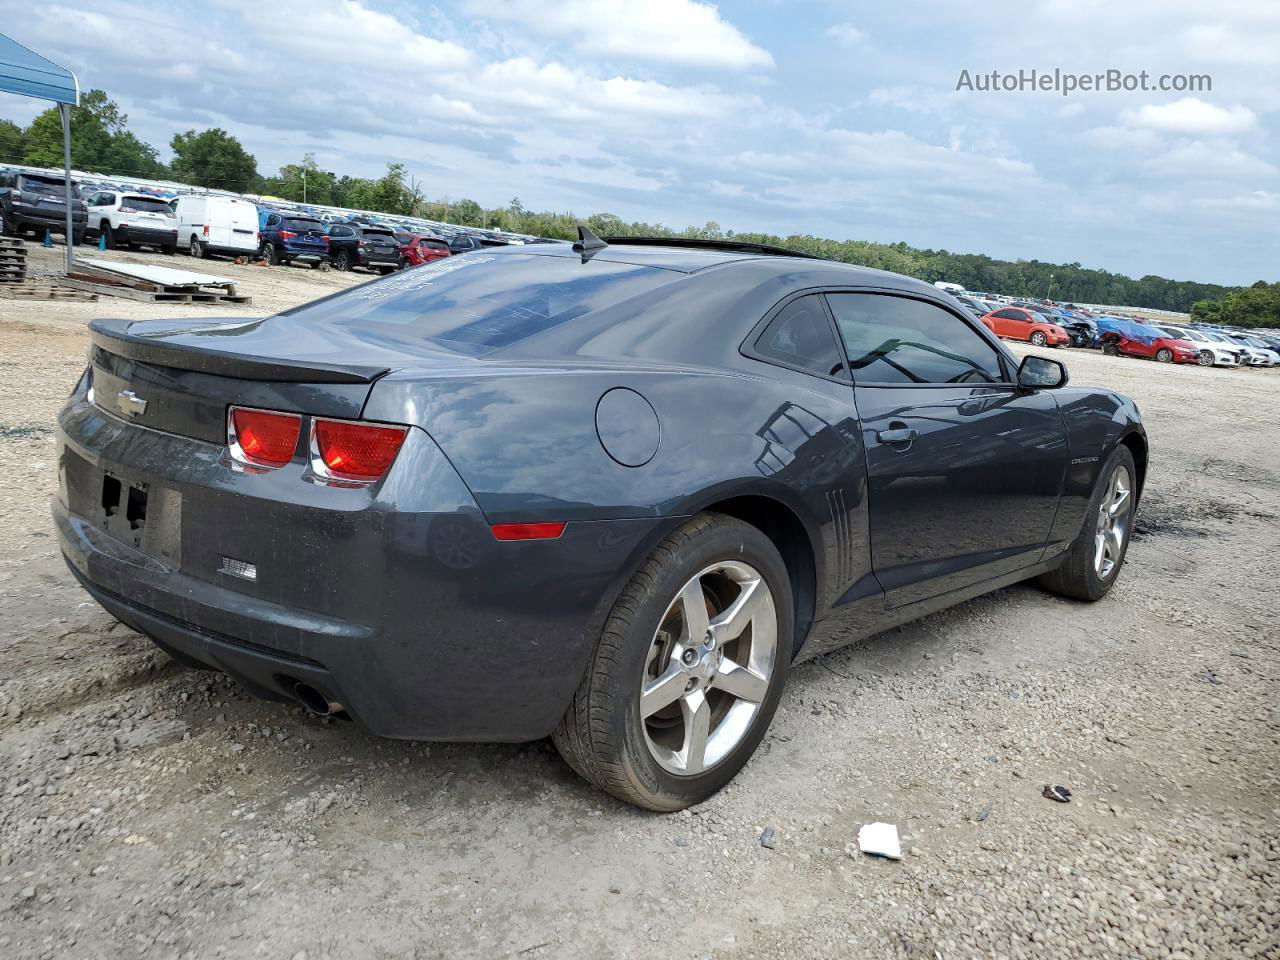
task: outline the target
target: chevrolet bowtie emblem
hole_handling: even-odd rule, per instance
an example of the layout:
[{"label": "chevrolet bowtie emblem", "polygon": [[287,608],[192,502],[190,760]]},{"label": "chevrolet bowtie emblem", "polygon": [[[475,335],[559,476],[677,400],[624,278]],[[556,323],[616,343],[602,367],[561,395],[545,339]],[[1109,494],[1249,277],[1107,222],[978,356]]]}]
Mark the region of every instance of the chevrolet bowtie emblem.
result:
[{"label": "chevrolet bowtie emblem", "polygon": [[116,403],[119,410],[129,416],[141,416],[145,411],[148,401],[140,397],[130,390],[122,390],[117,394]]}]

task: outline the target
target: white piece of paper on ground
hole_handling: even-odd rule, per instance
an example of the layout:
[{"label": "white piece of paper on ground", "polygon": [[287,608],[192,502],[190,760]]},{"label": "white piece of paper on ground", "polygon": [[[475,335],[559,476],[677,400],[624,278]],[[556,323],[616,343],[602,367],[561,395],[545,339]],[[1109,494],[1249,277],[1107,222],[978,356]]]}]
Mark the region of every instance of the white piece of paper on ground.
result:
[{"label": "white piece of paper on ground", "polygon": [[864,825],[860,829],[858,835],[859,850],[866,854],[897,860],[903,859],[898,833],[895,825],[878,822]]}]

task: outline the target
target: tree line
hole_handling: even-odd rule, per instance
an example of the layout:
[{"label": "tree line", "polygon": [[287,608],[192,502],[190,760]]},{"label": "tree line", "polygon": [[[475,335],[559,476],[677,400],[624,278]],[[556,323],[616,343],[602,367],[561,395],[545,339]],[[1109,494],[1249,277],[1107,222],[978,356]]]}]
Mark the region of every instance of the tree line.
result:
[{"label": "tree line", "polygon": [[[219,128],[177,133],[169,142],[174,158],[167,164],[161,161],[157,150],[128,131],[127,118],[103,90],[89,90],[73,113],[72,165],[77,168],[112,175],[174,180],[193,185],[311,203],[425,218],[558,239],[575,239],[578,225],[584,222],[600,236],[656,236],[747,241],[780,245],[806,253],[916,277],[929,282],[945,280],[972,290],[1069,302],[1124,305],[1186,312],[1196,308],[1202,318],[1250,317],[1250,325],[1280,326],[1280,283],[1238,288],[1148,275],[1138,279],[1073,263],[1057,264],[1031,260],[1002,261],[987,256],[855,240],[838,241],[809,235],[780,236],[724,230],[714,222],[678,230],[657,223],[629,222],[605,212],[582,218],[576,214],[528,211],[517,198],[503,207],[485,208],[472,199],[429,200],[403,163],[390,163],[384,176],[375,179],[350,177],[320,168],[313,153],[267,177],[258,172],[256,159],[231,135]],[[59,167],[63,157],[60,122],[55,108],[38,115],[26,129],[0,119],[0,162]]]}]

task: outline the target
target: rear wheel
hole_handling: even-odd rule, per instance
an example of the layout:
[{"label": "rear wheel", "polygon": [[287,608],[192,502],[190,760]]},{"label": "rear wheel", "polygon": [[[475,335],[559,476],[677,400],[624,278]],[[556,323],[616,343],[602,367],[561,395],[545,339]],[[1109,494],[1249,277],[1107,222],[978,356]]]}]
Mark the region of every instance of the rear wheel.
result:
[{"label": "rear wheel", "polygon": [[1029,336],[1030,343],[1038,347],[1042,347],[1046,345],[1047,341],[1046,335],[1040,331],[1034,331]]},{"label": "rear wheel", "polygon": [[339,271],[345,272],[349,270],[351,266],[351,260],[348,251],[342,249],[334,258],[333,264],[335,269]]},{"label": "rear wheel", "polygon": [[1118,445],[1104,463],[1079,534],[1068,551],[1064,562],[1060,567],[1038,578],[1040,583],[1053,592],[1073,598],[1090,601],[1101,599],[1114,585],[1124,561],[1132,530],[1137,495],[1136,470],[1132,454],[1126,446]]},{"label": "rear wheel", "polygon": [[192,235],[189,245],[188,252],[191,257],[196,258],[204,258],[206,254],[205,248],[196,235]]},{"label": "rear wheel", "polygon": [[261,258],[269,265],[275,266],[278,262],[278,257],[273,244],[264,241],[260,253]]},{"label": "rear wheel", "polygon": [[107,249],[113,249],[116,244],[115,237],[108,221],[103,221],[99,227],[99,236],[105,238],[104,245]]},{"label": "rear wheel", "polygon": [[165,244],[160,247],[161,252],[165,255],[172,256],[176,254],[177,245],[176,242],[174,243]]},{"label": "rear wheel", "polygon": [[1106,356],[1118,356],[1119,352],[1117,345],[1113,343],[1103,344],[1102,351]]},{"label": "rear wheel", "polygon": [[615,602],[589,669],[552,738],[563,757],[585,780],[623,800],[655,811],[677,810],[706,799],[728,783],[747,762],[766,731],[782,693],[792,653],[793,625],[791,588],[785,565],[772,542],[758,529],[726,515],[706,514],[691,519],[657,547]]},{"label": "rear wheel", "polygon": [[1155,358],[1158,362],[1167,363],[1172,362],[1173,358],[1172,351],[1167,348],[1161,348],[1155,353]]}]

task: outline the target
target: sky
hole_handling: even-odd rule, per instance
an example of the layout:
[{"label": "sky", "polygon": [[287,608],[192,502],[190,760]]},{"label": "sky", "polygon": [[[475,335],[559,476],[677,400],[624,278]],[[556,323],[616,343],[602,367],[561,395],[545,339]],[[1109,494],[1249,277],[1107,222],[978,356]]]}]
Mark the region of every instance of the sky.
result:
[{"label": "sky", "polygon": [[[1123,273],[1235,284],[1280,280],[1280,2],[1270,0],[994,0],[982,4],[913,0],[884,4],[838,0],[756,0],[715,5],[694,0],[458,0],[433,4],[386,0],[41,1],[0,0],[3,31],[78,73],[83,89],[104,88],[129,116],[130,128],[167,158],[173,133],[219,125],[239,138],[267,174],[311,151],[325,169],[376,177],[390,160],[405,162],[431,199],[470,197],[491,208],[518,197],[526,208],[616,215],[678,227],[714,221],[727,229],[890,242],[1012,259],[1076,263]],[[962,75],[1058,70],[1070,73],[1208,74],[1211,91],[957,91]],[[0,95],[0,116],[26,123],[42,105]]]}]

